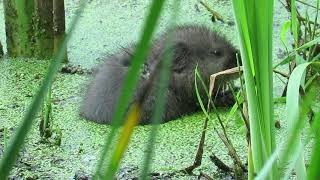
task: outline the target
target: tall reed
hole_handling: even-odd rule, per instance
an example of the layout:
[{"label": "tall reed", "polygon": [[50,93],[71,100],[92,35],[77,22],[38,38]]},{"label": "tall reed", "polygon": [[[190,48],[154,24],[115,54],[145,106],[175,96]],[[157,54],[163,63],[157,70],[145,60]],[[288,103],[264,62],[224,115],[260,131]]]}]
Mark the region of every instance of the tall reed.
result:
[{"label": "tall reed", "polygon": [[[253,179],[255,173],[260,171],[265,163],[274,151],[275,147],[275,138],[273,112],[273,98],[272,59],[272,46],[273,2],[272,0],[261,0],[257,1],[253,0],[233,0],[233,5],[239,36],[242,61],[244,68],[244,75],[247,98],[250,127],[250,140],[252,151],[248,150],[252,153],[252,160],[253,164],[249,163],[249,179]],[[278,179],[278,175],[277,168],[273,168],[268,177],[268,179]]]}]

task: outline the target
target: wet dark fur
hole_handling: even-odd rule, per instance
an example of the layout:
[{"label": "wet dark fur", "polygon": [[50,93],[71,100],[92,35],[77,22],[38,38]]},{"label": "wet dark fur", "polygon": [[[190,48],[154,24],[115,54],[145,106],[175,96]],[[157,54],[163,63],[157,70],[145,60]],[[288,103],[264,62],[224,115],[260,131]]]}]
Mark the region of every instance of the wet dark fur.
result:
[{"label": "wet dark fur", "polygon": [[[182,26],[177,29],[175,38],[173,38],[174,50],[171,79],[167,93],[167,98],[166,109],[163,116],[163,123],[200,110],[195,93],[194,82],[194,70],[197,63],[202,76],[208,85],[210,75],[214,73],[228,69],[236,66],[235,48],[223,38],[212,32],[206,28],[201,26]],[[130,64],[134,46],[122,49],[122,50],[108,58],[105,63],[101,67],[90,85],[81,109],[81,114],[87,119],[103,124],[111,124],[112,117],[114,112],[121,89],[121,84]],[[164,46],[169,30],[153,41],[151,50],[144,66],[138,86],[135,92],[135,96],[140,93],[141,87],[148,80],[150,73],[154,70],[155,66],[160,60],[164,52]],[[143,107],[142,118],[140,124],[147,124],[151,123],[151,118],[155,101],[155,88],[154,88],[147,97]],[[157,87],[157,81],[154,80],[153,87]],[[223,102],[223,96],[220,100]],[[220,97],[218,95],[218,102]]]}]

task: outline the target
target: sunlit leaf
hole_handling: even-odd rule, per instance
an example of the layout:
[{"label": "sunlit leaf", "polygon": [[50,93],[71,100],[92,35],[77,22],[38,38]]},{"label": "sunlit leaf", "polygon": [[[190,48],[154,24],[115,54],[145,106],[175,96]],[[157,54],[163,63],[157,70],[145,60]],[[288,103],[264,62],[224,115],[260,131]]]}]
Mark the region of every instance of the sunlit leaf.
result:
[{"label": "sunlit leaf", "polygon": [[288,21],[286,22],[282,25],[282,26],[280,34],[280,38],[283,45],[286,49],[288,51],[287,41],[286,38],[286,34],[288,31],[291,25],[291,23],[292,22]]}]

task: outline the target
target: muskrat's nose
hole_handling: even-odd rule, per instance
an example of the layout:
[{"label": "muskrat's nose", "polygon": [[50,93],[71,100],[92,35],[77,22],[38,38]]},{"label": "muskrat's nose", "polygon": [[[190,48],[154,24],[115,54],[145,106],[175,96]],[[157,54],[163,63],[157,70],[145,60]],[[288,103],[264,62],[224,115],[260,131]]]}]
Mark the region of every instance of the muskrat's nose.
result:
[{"label": "muskrat's nose", "polygon": [[228,57],[229,60],[228,61],[228,66],[227,64],[228,69],[233,68],[238,66],[237,60],[238,62],[239,60],[239,66],[242,66],[242,64],[239,51],[236,50],[231,53],[233,54]]},{"label": "muskrat's nose", "polygon": [[239,50],[237,50],[236,53],[236,58],[235,56],[236,60],[237,61],[239,62],[239,66],[242,66],[242,62],[241,55]]}]

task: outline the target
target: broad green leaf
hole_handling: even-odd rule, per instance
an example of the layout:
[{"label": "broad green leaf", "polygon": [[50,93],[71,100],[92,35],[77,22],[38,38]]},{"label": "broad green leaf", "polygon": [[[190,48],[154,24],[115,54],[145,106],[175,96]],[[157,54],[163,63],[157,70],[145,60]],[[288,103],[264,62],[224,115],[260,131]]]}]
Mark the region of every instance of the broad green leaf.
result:
[{"label": "broad green leaf", "polygon": [[[299,90],[301,83],[304,82],[304,76],[306,68],[311,64],[308,62],[299,65],[295,68],[291,75],[289,79],[287,91],[286,109],[287,113],[288,123],[289,132],[292,132],[295,124],[299,124],[296,122],[300,120],[299,118],[298,120],[300,110],[301,110],[299,106],[300,97]],[[298,161],[297,163],[296,161],[296,165],[295,169],[297,174],[298,179],[305,179],[306,177],[306,172],[303,155],[303,150],[299,156]],[[296,146],[292,148],[294,149],[291,152],[296,153],[302,145],[300,139],[300,133],[296,135],[296,143],[295,141]],[[291,162],[287,162],[287,158],[284,158],[284,161],[282,165],[284,164],[293,163]]]}]

